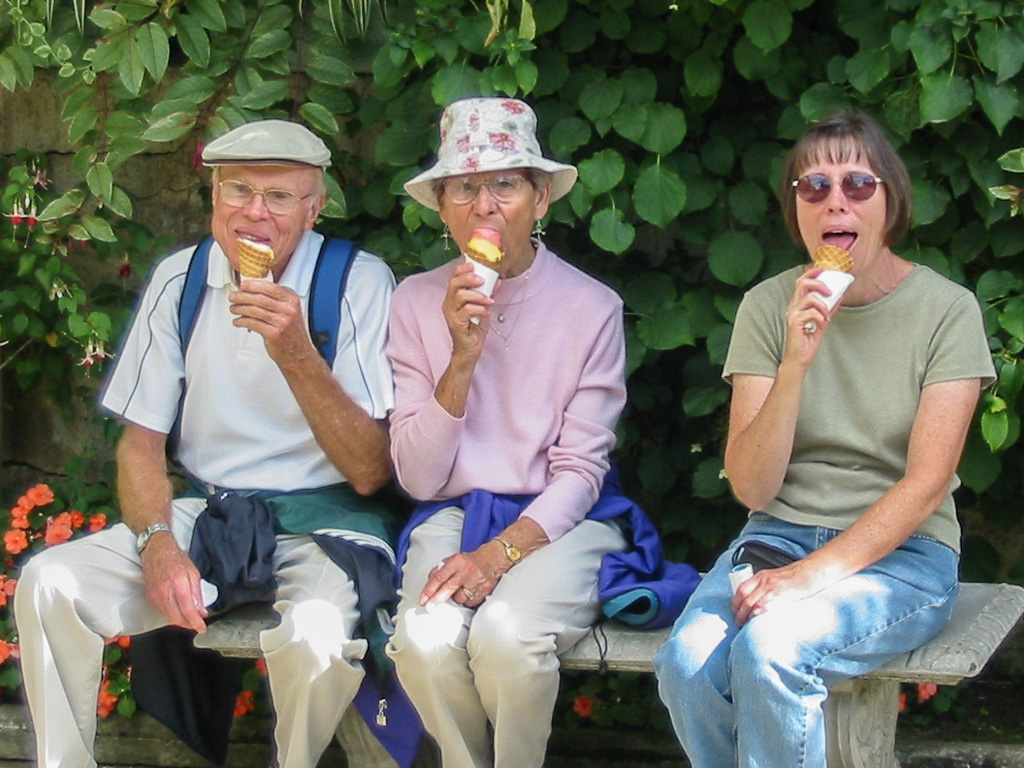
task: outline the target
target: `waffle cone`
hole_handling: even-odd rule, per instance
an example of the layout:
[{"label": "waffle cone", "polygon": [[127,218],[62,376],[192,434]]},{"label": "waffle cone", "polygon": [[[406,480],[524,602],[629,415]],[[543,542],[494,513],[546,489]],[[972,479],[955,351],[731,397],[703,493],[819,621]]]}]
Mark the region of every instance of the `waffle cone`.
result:
[{"label": "waffle cone", "polygon": [[275,255],[272,248],[243,239],[237,239],[237,245],[239,260],[239,272],[243,278],[258,279],[266,277],[269,271]]},{"label": "waffle cone", "polygon": [[822,245],[818,249],[813,258],[814,265],[829,270],[843,272],[848,272],[852,269],[853,261],[848,252],[843,249],[833,245]]}]

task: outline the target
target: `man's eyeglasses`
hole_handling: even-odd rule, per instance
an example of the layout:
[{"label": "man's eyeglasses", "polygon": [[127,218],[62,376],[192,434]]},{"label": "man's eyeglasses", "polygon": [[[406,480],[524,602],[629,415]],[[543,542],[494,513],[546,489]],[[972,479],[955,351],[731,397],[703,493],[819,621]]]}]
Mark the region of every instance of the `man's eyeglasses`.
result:
[{"label": "man's eyeglasses", "polygon": [[219,199],[227,205],[240,208],[248,205],[256,195],[262,196],[267,209],[271,214],[280,215],[287,214],[294,210],[300,201],[310,197],[313,193],[301,196],[294,192],[282,189],[274,189],[258,190],[243,182],[235,180],[222,180],[217,183],[220,190]]},{"label": "man's eyeglasses", "polygon": [[500,203],[510,203],[517,199],[530,184],[529,180],[525,176],[518,174],[501,174],[481,180],[469,176],[463,177],[451,177],[444,180],[443,187],[444,195],[453,203],[459,205],[467,204],[475,200],[481,187],[486,187],[491,196]]},{"label": "man's eyeglasses", "polygon": [[[885,183],[881,178],[870,174],[858,172],[850,172],[845,175],[840,183],[840,187],[846,197],[850,200],[860,202],[870,199],[874,194],[878,185]],[[797,179],[791,183],[798,196],[804,201],[810,203],[818,203],[826,199],[830,193],[833,182],[826,176],[822,174],[811,174]]]}]

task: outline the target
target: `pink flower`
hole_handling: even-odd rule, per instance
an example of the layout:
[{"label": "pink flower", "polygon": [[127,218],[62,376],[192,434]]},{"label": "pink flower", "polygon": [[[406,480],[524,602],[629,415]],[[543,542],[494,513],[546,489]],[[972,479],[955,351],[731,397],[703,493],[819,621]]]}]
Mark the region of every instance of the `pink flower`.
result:
[{"label": "pink flower", "polygon": [[488,135],[493,146],[504,151],[514,151],[516,147],[516,144],[512,134],[505,132],[501,133],[492,133]]}]

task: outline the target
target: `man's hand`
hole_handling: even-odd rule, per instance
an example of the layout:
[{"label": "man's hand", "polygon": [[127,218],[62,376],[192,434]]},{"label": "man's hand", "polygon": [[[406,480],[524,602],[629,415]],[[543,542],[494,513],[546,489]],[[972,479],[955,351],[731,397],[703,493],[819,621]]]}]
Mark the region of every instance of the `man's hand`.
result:
[{"label": "man's hand", "polygon": [[205,617],[209,614],[203,604],[200,587],[200,573],[186,553],[182,550],[169,532],[159,532],[154,534],[142,555],[142,561],[147,599],[163,614],[170,624],[203,633],[206,629]]},{"label": "man's hand", "polygon": [[237,315],[234,324],[258,333],[263,336],[269,356],[280,366],[287,366],[317,353],[311,342],[299,297],[291,290],[271,282],[256,280],[243,280],[241,290],[231,293],[231,312]]}]

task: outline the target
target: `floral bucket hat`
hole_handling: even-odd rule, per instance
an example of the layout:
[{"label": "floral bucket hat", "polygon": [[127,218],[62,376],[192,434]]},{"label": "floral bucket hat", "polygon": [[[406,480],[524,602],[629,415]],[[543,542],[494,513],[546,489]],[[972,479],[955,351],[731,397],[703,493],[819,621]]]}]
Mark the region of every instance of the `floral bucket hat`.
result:
[{"label": "floral bucket hat", "polygon": [[566,194],[575,183],[578,173],[574,166],[557,162],[543,156],[536,134],[537,117],[532,108],[522,100],[500,97],[464,99],[453,103],[443,110],[439,123],[440,143],[435,164],[404,183],[404,189],[417,201],[434,210],[440,210],[434,182],[447,177],[474,173],[519,169],[534,169],[552,174],[551,201],[557,200]]}]

